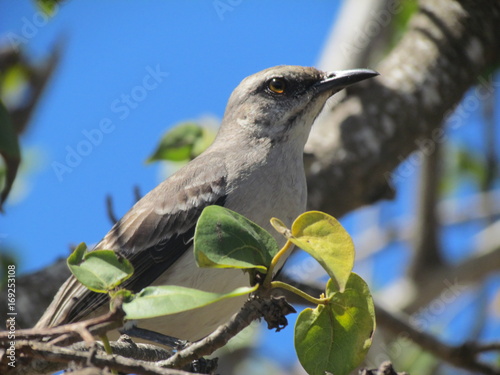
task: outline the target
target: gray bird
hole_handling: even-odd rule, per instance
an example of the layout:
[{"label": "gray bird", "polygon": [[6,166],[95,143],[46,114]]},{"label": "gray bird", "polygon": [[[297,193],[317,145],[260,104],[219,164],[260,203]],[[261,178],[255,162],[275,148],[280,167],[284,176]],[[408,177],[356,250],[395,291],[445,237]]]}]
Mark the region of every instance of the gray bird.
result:
[{"label": "gray bird", "polygon": [[[131,261],[135,269],[134,275],[126,282],[125,287],[136,292],[149,285],[178,285],[213,292],[227,292],[249,283],[248,275],[239,270],[201,269],[196,266],[192,250],[192,241],[196,220],[207,205],[221,205],[242,214],[274,235],[280,246],[286,241],[270,227],[270,217],[277,217],[289,224],[306,209],[307,189],[303,161],[303,151],[312,125],[328,98],[347,86],[378,75],[375,71],[363,69],[326,73],[311,67],[280,66],[270,68],[245,78],[230,96],[220,129],[212,145],[199,156],[164,181],[135,204],[95,248],[119,251]],[[204,337],[240,309],[244,301],[242,297],[227,300],[199,309],[163,317],[138,321],[137,326],[177,338],[193,341]],[[107,307],[106,296],[90,292],[71,276],[62,286],[36,327],[49,327],[80,320],[104,311]]]}]

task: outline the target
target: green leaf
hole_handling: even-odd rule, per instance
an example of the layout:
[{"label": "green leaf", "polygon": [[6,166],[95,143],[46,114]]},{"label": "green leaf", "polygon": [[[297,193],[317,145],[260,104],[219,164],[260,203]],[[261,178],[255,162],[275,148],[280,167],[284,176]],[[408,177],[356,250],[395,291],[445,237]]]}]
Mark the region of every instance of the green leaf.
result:
[{"label": "green leaf", "polygon": [[200,154],[213,140],[213,136],[201,126],[195,123],[185,123],[175,127],[167,132],[162,138],[154,153],[148,158],[147,162],[160,161],[158,160],[179,161],[189,161]]},{"label": "green leaf", "polygon": [[5,173],[5,182],[0,197],[0,211],[2,211],[2,205],[7,198],[11,189],[16,176],[21,159],[20,148],[19,149],[18,139],[11,121],[9,113],[1,101],[0,102],[0,155],[4,158],[6,172]]},{"label": "green leaf", "polygon": [[57,4],[63,1],[61,0],[35,0],[39,8],[45,13],[50,16],[53,16],[57,6],[59,5]]},{"label": "green leaf", "polygon": [[478,185],[480,187],[484,186],[487,178],[488,170],[488,166],[485,160],[480,156],[475,154],[464,148],[458,150],[458,172],[461,174],[468,175],[472,177]]},{"label": "green leaf", "polygon": [[89,289],[95,292],[103,293],[107,293],[127,279],[133,274],[133,266],[127,259],[119,255],[115,252],[111,250],[96,250],[88,252],[85,243],[81,243],[74,251],[67,260],[68,266],[75,277],[84,285]]},{"label": "green leaf", "polygon": [[2,74],[1,93],[4,98],[16,93],[26,85],[29,79],[28,75],[27,68],[21,64],[16,64],[11,66]]},{"label": "green leaf", "polygon": [[265,273],[272,259],[279,249],[275,239],[266,231],[240,214],[222,207],[213,205],[204,209],[197,223],[194,238],[194,252],[197,263],[200,267],[221,268],[257,269]]},{"label": "green leaf", "polygon": [[177,313],[202,307],[224,299],[236,297],[248,294],[254,292],[259,286],[249,287],[240,287],[228,293],[213,293],[179,286],[167,285],[166,286],[146,287],[139,293],[134,296],[132,300],[124,303],[123,308],[126,314],[126,319],[144,319]]},{"label": "green leaf", "polygon": [[358,275],[352,273],[348,281],[344,293],[339,292],[338,286],[332,279],[328,282],[326,295],[330,300],[327,305],[320,305],[314,310],[309,308],[305,309],[298,317],[295,328],[295,347],[300,362],[309,375],[324,375],[326,371],[338,375],[347,375],[361,364],[372,343],[372,339],[375,328],[375,317],[373,301],[367,285]]},{"label": "green leaf", "polygon": [[322,266],[331,278],[335,280],[343,291],[350,275],[354,264],[355,252],[353,243],[351,237],[338,221],[331,216],[319,211],[310,211],[299,216],[292,225],[290,241],[314,257]]},{"label": "green leaf", "polygon": [[397,4],[397,7],[392,15],[389,19],[391,20],[391,29],[388,36],[388,43],[389,49],[393,49],[396,44],[402,37],[408,28],[410,20],[414,14],[418,11],[419,7],[418,8],[419,2],[416,0],[407,0],[401,2]]}]

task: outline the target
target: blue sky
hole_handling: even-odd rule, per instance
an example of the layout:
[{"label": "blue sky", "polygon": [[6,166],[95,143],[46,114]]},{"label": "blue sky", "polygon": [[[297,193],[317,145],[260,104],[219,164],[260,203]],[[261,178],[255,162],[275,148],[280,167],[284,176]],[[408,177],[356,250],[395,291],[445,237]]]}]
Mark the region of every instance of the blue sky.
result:
[{"label": "blue sky", "polygon": [[181,121],[201,118],[208,115],[221,119],[229,94],[244,77],[268,67],[281,64],[314,65],[318,58],[339,6],[338,2],[241,2],[235,6],[216,7],[217,2],[153,1],[147,2],[94,2],[70,1],[59,7],[53,18],[47,22],[30,0],[12,2],[4,0],[0,2],[0,39],[2,43],[22,40],[21,45],[33,61],[41,61],[58,42],[64,44],[62,59],[35,113],[29,130],[21,139],[25,162],[13,196],[6,206],[6,215],[0,217],[0,231],[6,244],[17,252],[21,271],[31,271],[51,263],[56,257],[68,254],[68,245],[82,242],[95,243],[110,229],[110,223],[105,212],[105,195],[113,195],[117,216],[124,214],[133,204],[133,186],[138,185],[143,195],[160,182],[162,174],[158,165],[145,165],[144,161],[153,150],[162,133],[169,127]]}]

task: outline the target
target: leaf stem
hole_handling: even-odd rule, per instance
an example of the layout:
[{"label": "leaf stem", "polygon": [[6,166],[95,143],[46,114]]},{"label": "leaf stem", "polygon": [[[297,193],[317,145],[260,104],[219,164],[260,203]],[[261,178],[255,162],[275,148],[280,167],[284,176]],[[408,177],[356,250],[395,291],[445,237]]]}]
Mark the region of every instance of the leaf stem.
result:
[{"label": "leaf stem", "polygon": [[[104,347],[106,354],[111,355],[113,354],[113,351],[108,338],[106,334],[104,334],[100,336],[100,338]],[[112,374],[116,375],[119,373],[114,369],[112,369],[111,372]]]},{"label": "leaf stem", "polygon": [[314,304],[318,305],[323,304],[321,305],[326,305],[329,301],[331,299],[327,298],[316,298],[289,284],[279,281],[273,281],[269,284],[271,288],[279,288],[287,290]]},{"label": "leaf stem", "polygon": [[267,272],[263,285],[265,288],[269,288],[271,284],[274,271],[281,257],[283,257],[289,250],[293,245],[293,243],[289,240],[288,239],[285,245],[284,245],[272,259]]},{"label": "leaf stem", "polygon": [[110,354],[109,355],[113,354],[113,352],[108,338],[106,334],[102,335],[101,334],[100,338],[103,344],[106,354]]}]

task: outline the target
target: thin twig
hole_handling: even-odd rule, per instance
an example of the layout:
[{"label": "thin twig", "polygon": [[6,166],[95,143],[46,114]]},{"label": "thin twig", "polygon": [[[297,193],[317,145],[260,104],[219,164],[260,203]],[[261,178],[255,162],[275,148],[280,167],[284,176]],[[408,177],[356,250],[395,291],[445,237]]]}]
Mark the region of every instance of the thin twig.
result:
[{"label": "thin twig", "polygon": [[[123,325],[124,311],[117,307],[116,309],[105,314],[97,317],[82,321],[49,328],[35,328],[19,330],[16,331],[16,339],[21,340],[29,340],[45,338],[54,338],[50,343],[64,346],[79,341],[81,337],[86,343],[90,343],[94,341],[93,336],[98,336]],[[5,345],[10,341],[9,337],[9,332],[0,332],[0,344]]]},{"label": "thin twig", "polygon": [[133,191],[134,193],[135,202],[139,201],[142,197],[139,186],[138,185],[134,185]]},{"label": "thin twig", "polygon": [[37,342],[20,341],[16,343],[17,350],[33,358],[39,358],[49,362],[58,362],[67,364],[73,362],[81,365],[85,365],[89,362],[94,366],[101,368],[108,367],[115,370],[126,373],[132,373],[148,375],[186,375],[190,373],[183,371],[163,368],[155,364],[148,362],[127,358],[117,355],[109,355],[97,353],[90,358],[89,353],[67,348],[63,348],[49,344]]},{"label": "thin twig", "polygon": [[280,329],[280,327],[272,326],[270,320],[274,318],[277,311],[284,316],[294,311],[283,298],[273,298],[270,300],[266,300],[258,298],[253,298],[246,302],[242,309],[238,313],[234,314],[226,324],[220,326],[211,334],[205,338],[188,346],[168,359],[159,363],[167,367],[181,368],[196,359],[200,358],[205,355],[209,355],[226,344],[229,340],[235,336],[255,320],[259,319],[264,317],[270,326],[267,327]]},{"label": "thin twig", "polygon": [[113,203],[113,199],[111,195],[109,194],[107,195],[106,196],[106,209],[108,218],[114,226],[118,220],[114,212]]}]

